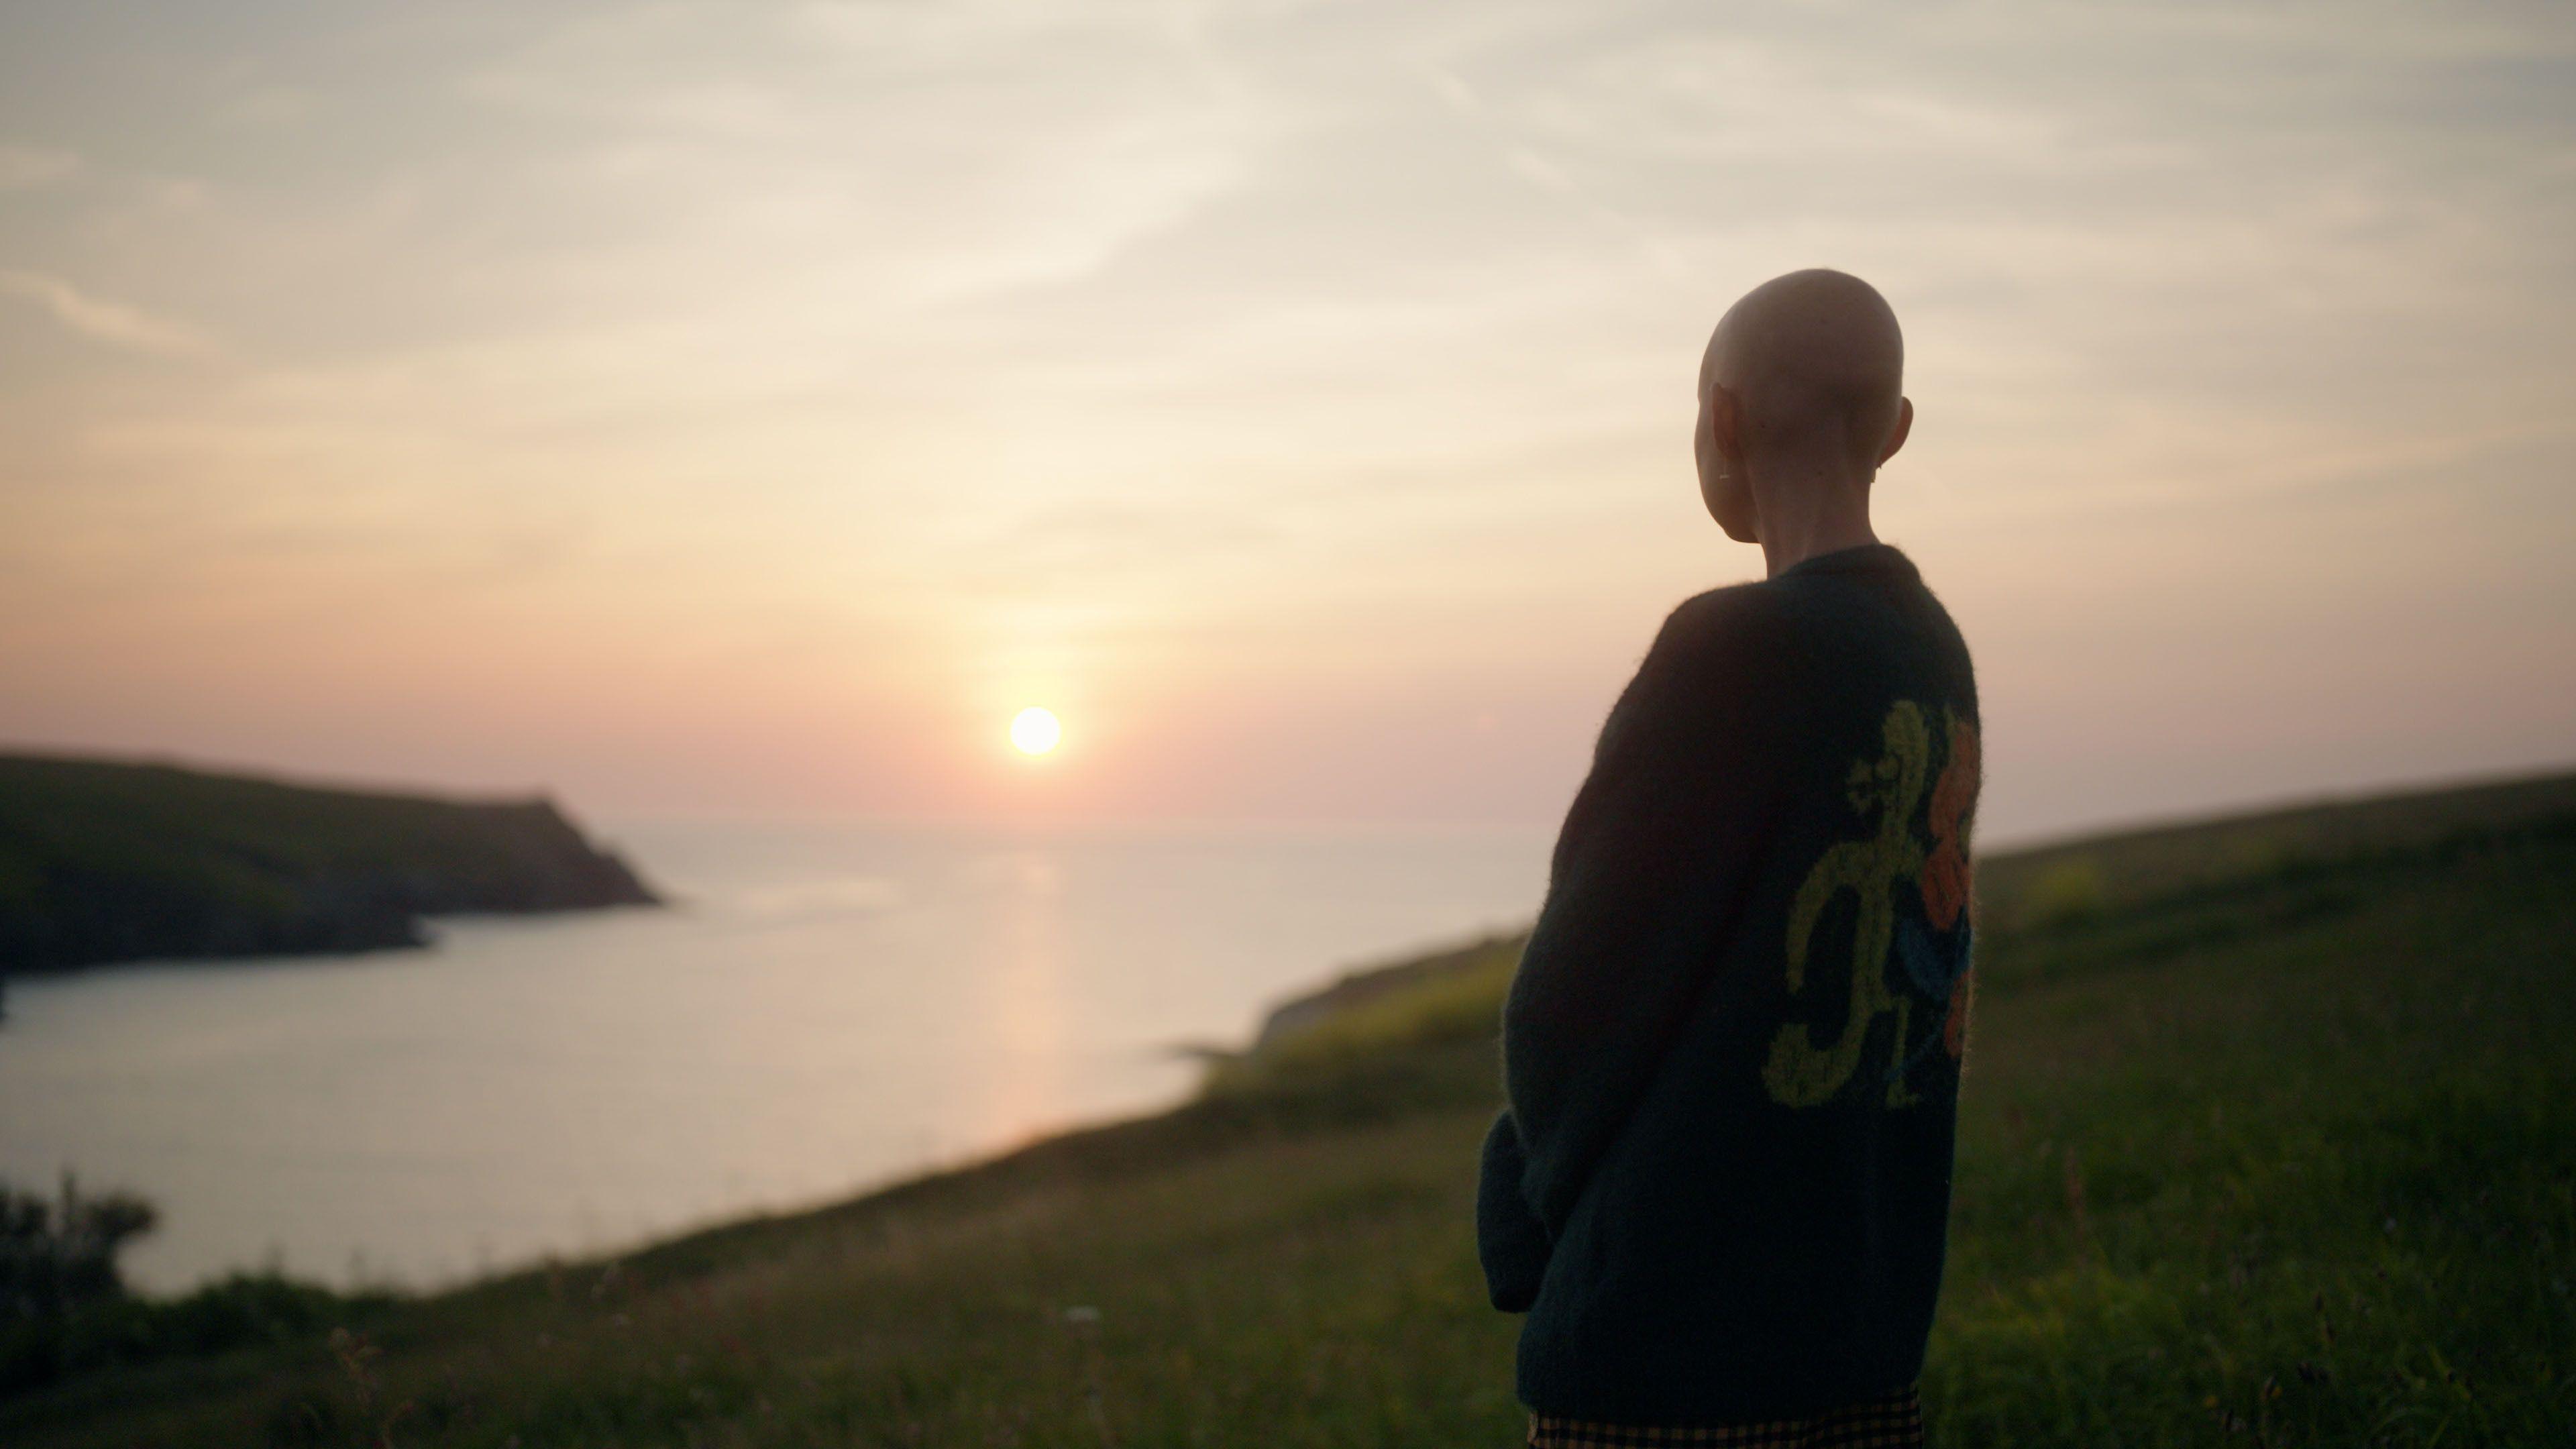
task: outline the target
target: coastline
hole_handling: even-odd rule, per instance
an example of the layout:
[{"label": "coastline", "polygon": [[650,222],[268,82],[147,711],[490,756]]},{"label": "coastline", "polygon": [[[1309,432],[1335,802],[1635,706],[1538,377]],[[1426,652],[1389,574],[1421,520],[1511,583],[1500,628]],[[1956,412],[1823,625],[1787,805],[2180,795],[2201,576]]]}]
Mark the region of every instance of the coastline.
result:
[{"label": "coastline", "polygon": [[[1989,860],[1947,1286],[1922,1387],[1939,1432],[1967,1442],[2191,1441],[2234,1418],[2285,1442],[2359,1442],[2388,1422],[2465,1442],[2543,1442],[2570,1407],[2562,1371],[2576,1328],[2540,1285],[2576,1270],[2563,1193],[2576,1174],[2576,1064],[2552,1047],[2576,1026],[2563,943],[2576,929],[2576,819],[2564,777],[2470,798],[2459,792],[2112,836]],[[918,1442],[959,1443],[1503,1442],[1521,1426],[1508,1375],[1515,1320],[1486,1306],[1469,1229],[1475,1147],[1498,1097],[1494,1035],[1504,941],[1454,953],[1454,970],[1395,962],[1402,989],[1323,988],[1343,1003],[1215,1065],[1199,1093],[1171,1110],[1083,1128],[807,1211],[747,1216],[614,1254],[556,1260],[413,1299],[341,1302],[276,1340],[97,1370],[0,1406],[0,1437],[37,1446],[239,1443],[243,1424],[302,1425],[275,1441],[459,1444]]]},{"label": "coastline", "polygon": [[206,961],[288,955],[331,955],[418,948],[428,943],[428,917],[465,913],[537,913],[661,905],[661,897],[620,855],[593,844],[551,798],[480,800],[314,786],[172,765],[53,755],[0,754],[0,974],[34,975],[138,961]]}]

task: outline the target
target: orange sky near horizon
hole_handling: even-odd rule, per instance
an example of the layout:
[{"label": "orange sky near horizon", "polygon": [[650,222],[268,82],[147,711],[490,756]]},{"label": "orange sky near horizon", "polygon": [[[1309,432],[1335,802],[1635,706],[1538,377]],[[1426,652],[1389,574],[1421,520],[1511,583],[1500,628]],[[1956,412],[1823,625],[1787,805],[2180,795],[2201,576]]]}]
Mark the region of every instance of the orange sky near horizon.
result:
[{"label": "orange sky near horizon", "polygon": [[[1990,739],[1987,838],[2576,761],[2576,248],[2576,16],[2554,4],[1769,6],[1211,3],[184,5],[115,9],[47,1],[0,13],[0,746],[161,755],[303,775],[487,792],[547,788],[593,819],[700,813],[1091,820],[1552,823],[1580,777],[1599,718],[1672,603],[1760,570],[1699,513],[1687,445],[1698,347],[1731,298],[1779,270],[1835,264],[1876,281],[1904,319],[1918,428],[1879,486],[1881,534],[1912,552],[1976,649]],[[1063,745],[1032,761],[1006,735],[1024,705],[1062,716]]]}]

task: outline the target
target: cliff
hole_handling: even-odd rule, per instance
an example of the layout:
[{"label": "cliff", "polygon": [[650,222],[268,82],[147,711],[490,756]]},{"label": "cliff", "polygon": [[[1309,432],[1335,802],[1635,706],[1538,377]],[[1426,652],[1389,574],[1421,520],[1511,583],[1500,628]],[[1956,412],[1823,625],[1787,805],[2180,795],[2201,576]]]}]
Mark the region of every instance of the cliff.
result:
[{"label": "cliff", "polygon": [[0,972],[32,972],[148,958],[206,958],[367,950],[421,945],[426,915],[462,912],[531,912],[655,904],[658,899],[625,862],[591,844],[554,804],[544,799],[478,802],[321,788],[158,765],[14,754],[0,757]]}]

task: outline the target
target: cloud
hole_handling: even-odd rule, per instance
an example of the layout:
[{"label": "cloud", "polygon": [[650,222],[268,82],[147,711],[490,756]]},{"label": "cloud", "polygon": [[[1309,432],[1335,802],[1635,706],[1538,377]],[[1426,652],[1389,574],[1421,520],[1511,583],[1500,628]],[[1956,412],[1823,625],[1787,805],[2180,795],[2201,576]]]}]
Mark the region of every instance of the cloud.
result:
[{"label": "cloud", "polygon": [[[1343,744],[1367,738],[1376,680],[1489,670],[1495,691],[1550,704],[1545,734],[1500,708],[1498,737],[1544,767],[1499,788],[1524,801],[1572,784],[1591,721],[1661,606],[1748,567],[1693,524],[1686,441],[1689,369],[1724,304],[1752,281],[1824,261],[1872,276],[1897,301],[1923,424],[1886,493],[1890,531],[1956,581],[1963,621],[1994,633],[1997,719],[2053,700],[2211,698],[2185,655],[2197,633],[2286,629],[2262,580],[2165,521],[2224,516],[2247,557],[2296,560],[2312,653],[2230,708],[2332,742],[2344,728],[2316,681],[2415,667],[2448,680],[2464,733],[2534,687],[2501,666],[2489,691],[2448,662],[2461,651],[2381,637],[2416,597],[2491,600],[2459,629],[2565,650],[2576,621],[2546,561],[2576,547],[2576,516],[2540,462],[2576,377],[2576,34],[2549,9],[2107,0],[2089,5],[1673,7],[1668,0],[1460,0],[1394,8],[1306,0],[473,0],[391,26],[305,24],[271,6],[208,7],[188,75],[120,27],[36,31],[0,4],[0,94],[41,97],[41,130],[0,127],[0,355],[39,386],[0,390],[0,450],[61,487],[0,489],[0,580],[48,606],[46,659],[85,657],[99,629],[224,629],[245,659],[289,647],[243,621],[309,615],[323,638],[353,583],[507,610],[532,639],[562,639],[571,676],[732,649],[804,670],[814,698],[903,698],[907,719],[1063,675],[1060,698],[1172,698],[1228,680],[1248,710],[1338,719],[1283,770],[1340,768]],[[2392,525],[2328,558],[2314,522],[2419,495],[2453,521],[2439,562],[2390,562],[2422,529]],[[2167,761],[2141,797],[2189,781],[2149,724],[2102,724],[2083,747]],[[150,369],[51,368],[59,327]],[[97,695],[98,717],[186,714],[184,679],[167,694]],[[1349,743],[1351,780],[1403,769],[1410,744]],[[2085,631],[2159,643],[2153,665],[2066,643]],[[849,719],[818,713],[798,759],[845,753]],[[602,713],[584,726],[681,738],[679,725]],[[2524,707],[2510,727],[2564,738],[2567,714]],[[1319,792],[1316,808],[1375,809],[1368,785]],[[372,708],[363,669],[334,686],[352,719]],[[435,647],[481,658],[462,614]]]},{"label": "cloud", "polygon": [[135,307],[87,294],[58,278],[31,271],[0,268],[0,292],[15,295],[41,307],[66,329],[94,340],[158,356],[175,357],[206,355],[214,350],[214,342],[203,331],[185,322],[159,317]]},{"label": "cloud", "polygon": [[[505,186],[526,185],[512,215],[565,218],[552,234],[579,235],[602,215],[620,217],[630,264],[678,272],[665,290],[705,303],[723,293],[752,303],[792,293],[791,310],[810,314],[824,293],[849,314],[933,310],[1080,283],[1246,186],[1295,121],[1159,2],[1061,8],[1006,2],[942,7],[812,6],[749,26],[723,7],[663,6],[544,25],[524,43],[476,62],[458,81],[476,117],[519,138],[513,158],[471,170],[479,206]],[[596,246],[578,264],[597,278]]]},{"label": "cloud", "polygon": [[79,168],[77,158],[64,152],[0,143],[0,193],[38,186],[57,179]]}]

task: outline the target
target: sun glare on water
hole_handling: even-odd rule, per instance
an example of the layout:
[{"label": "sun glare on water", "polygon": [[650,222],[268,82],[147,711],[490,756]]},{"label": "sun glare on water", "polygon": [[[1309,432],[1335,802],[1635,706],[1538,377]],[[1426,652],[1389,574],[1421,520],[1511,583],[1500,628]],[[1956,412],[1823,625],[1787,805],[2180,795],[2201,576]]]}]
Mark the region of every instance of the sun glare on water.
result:
[{"label": "sun glare on water", "polygon": [[1045,754],[1056,746],[1061,736],[1061,727],[1055,715],[1041,706],[1023,709],[1013,720],[1010,727],[1010,740],[1021,752],[1032,756]]}]

